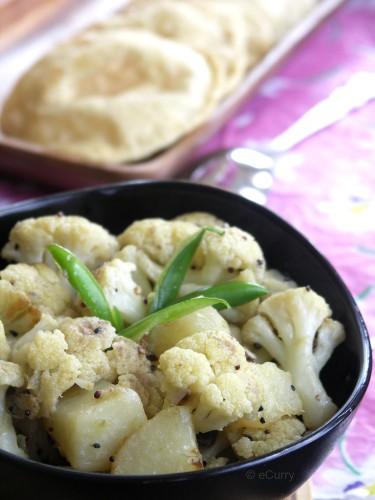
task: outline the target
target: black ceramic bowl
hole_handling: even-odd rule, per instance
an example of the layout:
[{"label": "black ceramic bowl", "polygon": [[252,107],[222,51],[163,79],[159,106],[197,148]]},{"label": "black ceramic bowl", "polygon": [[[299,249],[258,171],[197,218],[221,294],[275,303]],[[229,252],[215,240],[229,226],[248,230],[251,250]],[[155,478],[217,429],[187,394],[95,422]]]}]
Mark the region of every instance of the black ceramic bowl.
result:
[{"label": "black ceramic bowl", "polygon": [[299,233],[273,213],[241,197],[222,190],[181,181],[136,181],[64,193],[11,206],[0,211],[0,245],[5,244],[10,229],[18,220],[62,211],[66,214],[80,214],[103,225],[116,234],[134,220],[154,216],[169,218],[188,211],[208,211],[252,233],[263,248],[268,264],[288,274],[301,285],[309,285],[326,299],[333,309],[334,318],[344,323],[347,335],[345,342],[338,347],[321,375],[328,392],[339,407],[338,413],[323,426],[298,442],[261,458],[203,471],[161,476],[112,476],[108,474],[83,473],[45,465],[17,457],[5,452],[0,452],[0,498],[23,500],[34,495],[40,500],[92,500],[117,498],[128,499],[171,499],[240,500],[282,498],[297,490],[323,462],[347,428],[367,388],[371,371],[371,354],[369,340],[365,325],[354,301],[341,279],[325,258]]}]

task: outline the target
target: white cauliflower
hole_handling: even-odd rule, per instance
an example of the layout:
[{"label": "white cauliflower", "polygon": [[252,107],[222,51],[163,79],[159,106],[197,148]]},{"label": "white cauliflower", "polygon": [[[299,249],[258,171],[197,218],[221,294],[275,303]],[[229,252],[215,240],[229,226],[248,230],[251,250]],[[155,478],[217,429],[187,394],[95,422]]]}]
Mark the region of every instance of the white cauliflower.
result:
[{"label": "white cauliflower", "polygon": [[345,338],[343,326],[338,322],[331,319],[331,309],[324,299],[308,287],[299,287],[274,294],[262,302],[258,309],[258,314],[245,323],[242,330],[242,336],[245,344],[250,347],[261,346],[279,363],[282,369],[290,372],[293,383],[303,403],[304,412],[303,416],[305,424],[308,429],[314,429],[326,422],[338,409],[326,392],[319,378],[319,372],[334,350]]},{"label": "white cauliflower", "polygon": [[37,307],[33,305],[29,297],[23,292],[14,288],[10,282],[0,279],[0,317],[7,335],[16,338],[28,331],[38,322],[41,316],[41,312]]},{"label": "white cauliflower", "polygon": [[286,415],[299,415],[302,411],[302,403],[298,395],[293,389],[290,375],[282,371],[273,363],[258,365],[248,362],[245,350],[238,341],[225,331],[204,331],[185,338],[159,356],[160,368],[165,378],[166,404],[183,404],[191,409],[196,431],[205,433],[214,430],[220,430],[232,422],[240,421],[253,428],[261,427]]},{"label": "white cauliflower", "polygon": [[163,271],[163,266],[154,261],[142,250],[133,245],[127,245],[113,256],[120,259],[125,262],[131,262],[135,264],[136,268],[133,274],[134,279],[141,287],[145,291],[152,288],[152,284],[156,283],[160,277]]},{"label": "white cauliflower", "polygon": [[[145,252],[150,258],[158,264],[163,266],[167,264],[175,252],[185,239],[195,233],[199,228],[193,223],[180,220],[170,221],[160,218],[149,218],[134,222],[121,233],[118,237],[118,241],[121,248],[128,245],[133,245]],[[197,264],[201,263],[202,255],[199,248],[192,263]]]},{"label": "white cauliflower", "polygon": [[203,255],[199,262],[193,263],[195,267],[187,272],[185,282],[206,285],[227,281],[235,277],[244,270],[251,270],[255,281],[260,284],[264,276],[265,266],[265,259],[261,248],[252,235],[234,226],[225,228],[224,234],[220,236],[210,231],[206,232],[200,246],[200,251]]},{"label": "white cauliflower", "polygon": [[236,455],[241,459],[247,459],[261,456],[279,449],[300,439],[306,431],[304,424],[298,418],[286,416],[274,422],[265,429],[244,429],[240,437],[234,432],[228,431],[227,434],[232,443],[232,447]]},{"label": "white cauliflower", "polygon": [[33,339],[28,346],[27,355],[27,364],[25,368],[29,373],[28,377],[27,388],[35,394],[39,403],[40,407],[38,416],[48,417],[55,411],[59,398],[70,388],[76,383],[81,371],[81,363],[75,356],[67,353],[68,345],[62,332],[58,330],[52,332],[40,330],[35,335]]},{"label": "white cauliflower", "polygon": [[267,289],[269,294],[271,295],[277,292],[285,291],[290,288],[296,288],[297,286],[296,282],[289,277],[283,274],[279,271],[275,269],[266,269],[263,279],[261,284]]},{"label": "white cauliflower", "polygon": [[80,371],[77,379],[76,384],[85,389],[91,389],[95,383],[101,380],[113,381],[114,375],[105,351],[111,348],[112,342],[116,335],[115,330],[109,322],[100,319],[96,317],[83,317],[74,319],[66,318],[59,324],[59,329],[64,335],[65,340],[67,344],[67,353],[73,355],[80,363]]},{"label": "white cauliflower", "polygon": [[30,343],[38,332],[41,330],[44,331],[49,331],[51,332],[58,328],[59,321],[48,314],[42,313],[39,321],[29,330],[22,336],[15,341],[12,345],[11,349],[10,360],[23,366],[27,363],[27,356],[28,350]]},{"label": "white cauliflower", "polygon": [[136,265],[131,262],[125,262],[119,258],[115,258],[99,267],[93,274],[100,285],[108,302],[111,307],[116,307],[125,323],[126,324],[131,324],[143,318],[147,312],[147,297],[151,290],[150,284],[145,290],[137,281],[134,275],[137,270]]},{"label": "white cauliflower", "polygon": [[67,248],[92,270],[113,256],[118,249],[117,239],[101,226],[81,216],[57,214],[26,219],[18,222],[12,229],[9,235],[9,240],[3,248],[1,254],[4,259],[32,264],[43,262],[45,258],[45,251],[48,244],[56,243]]},{"label": "white cauliflower", "polygon": [[[101,380],[113,381],[116,376],[106,355],[105,351],[111,347],[112,341],[116,334],[111,324],[96,317],[73,318],[66,318],[58,322],[46,314],[36,327],[25,335],[25,340],[21,338],[15,346],[13,359],[18,361],[24,369],[27,380],[26,388],[34,393],[40,405],[39,416],[48,417],[55,411],[58,399],[75,384],[85,389],[92,389],[95,383]],[[51,330],[44,330],[42,326],[51,328]]]},{"label": "white cauliflower", "polygon": [[156,413],[162,409],[163,403],[163,397],[161,389],[160,372],[156,371],[156,367],[153,363],[153,356],[148,354],[148,351],[142,346],[128,338],[117,336],[112,345],[112,349],[107,352],[108,359],[113,370],[118,377],[118,384],[124,387],[128,387],[136,391],[140,397],[144,407],[147,417],[152,418]]},{"label": "white cauliflower", "polygon": [[16,364],[8,361],[0,360],[0,449],[10,452],[23,457],[27,456],[18,446],[16,433],[12,423],[12,419],[8,411],[6,403],[6,393],[9,386],[16,387],[22,386],[24,382],[24,377],[22,368]]},{"label": "white cauliflower", "polygon": [[190,407],[193,413],[194,426],[197,432],[208,432],[212,430],[219,430],[231,422],[253,412],[252,396],[253,386],[252,381],[247,377],[246,368],[247,363],[245,351],[237,341],[226,332],[214,331],[205,331],[185,338],[161,355],[159,360],[161,369],[165,377],[165,386],[168,404],[185,404]]},{"label": "white cauliflower", "polygon": [[225,221],[210,213],[197,211],[195,212],[188,212],[178,216],[173,219],[175,221],[180,221],[189,222],[194,224],[198,227],[212,226],[219,227],[226,227],[229,225]]},{"label": "white cauliflower", "polygon": [[58,273],[45,264],[41,263],[32,265],[21,263],[9,265],[0,272],[0,280],[9,282],[15,290],[26,294],[32,305],[40,311],[55,316],[69,316],[75,313],[73,311],[72,297],[69,292],[64,283],[60,278]]},{"label": "white cauliflower", "polygon": [[5,334],[5,330],[2,322],[0,319],[0,360],[8,360],[11,350],[10,345],[9,345]]}]

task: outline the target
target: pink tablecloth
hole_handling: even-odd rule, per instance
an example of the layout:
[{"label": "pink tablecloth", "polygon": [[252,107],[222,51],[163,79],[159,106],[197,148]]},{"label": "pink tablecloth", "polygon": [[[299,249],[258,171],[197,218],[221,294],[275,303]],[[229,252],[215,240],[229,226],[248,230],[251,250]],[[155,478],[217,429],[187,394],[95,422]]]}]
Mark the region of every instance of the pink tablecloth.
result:
[{"label": "pink tablecloth", "polygon": [[[277,167],[275,184],[268,198],[267,206],[279,214],[308,237],[336,268],[357,301],[373,341],[375,337],[375,98],[364,107],[348,116],[337,124],[311,138],[280,159]],[[265,83],[256,96],[252,98],[201,151],[206,151],[227,146],[246,145],[248,141],[269,139],[281,132],[313,104],[322,99],[357,71],[363,70],[375,72],[375,0],[350,0],[297,49],[278,72]],[[313,477],[313,499],[349,499],[375,497],[375,428],[373,416],[375,408],[375,380],[373,376],[369,389],[348,433]],[[45,194],[51,190],[27,183],[13,182],[0,174],[0,206]]]}]

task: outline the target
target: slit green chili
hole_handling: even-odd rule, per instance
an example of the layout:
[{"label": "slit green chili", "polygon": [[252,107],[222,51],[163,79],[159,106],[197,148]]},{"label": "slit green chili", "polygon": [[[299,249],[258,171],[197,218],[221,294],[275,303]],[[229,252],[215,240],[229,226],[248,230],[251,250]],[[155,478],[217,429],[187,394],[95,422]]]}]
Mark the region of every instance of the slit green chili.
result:
[{"label": "slit green chili", "polygon": [[117,309],[111,309],[101,287],[89,269],[69,250],[57,244],[49,244],[47,248],[58,266],[62,269],[71,285],[80,296],[82,300],[86,305],[92,314],[102,319],[110,322],[116,330],[124,328],[121,316]]},{"label": "slit green chili", "polygon": [[[173,300],[172,304],[180,303],[183,301],[198,297],[213,297],[223,299],[233,308],[244,304],[255,299],[265,295],[268,293],[267,289],[262,286],[255,283],[242,281],[231,281],[202,288]],[[222,304],[219,303],[213,306],[218,310],[223,309]]]},{"label": "slit green chili", "polygon": [[154,295],[149,307],[149,312],[153,313],[163,308],[172,302],[176,297],[187,271],[191,264],[192,259],[206,231],[210,231],[222,236],[225,231],[219,228],[212,226],[207,226],[202,228],[185,240],[177,250],[164,269],[155,287]]},{"label": "slit green chili", "polygon": [[222,309],[230,307],[228,303],[223,299],[211,297],[195,297],[166,307],[148,315],[146,317],[138,321],[118,332],[119,335],[130,338],[135,341],[138,341],[147,332],[156,326],[170,322],[197,310],[210,306],[220,305]]}]

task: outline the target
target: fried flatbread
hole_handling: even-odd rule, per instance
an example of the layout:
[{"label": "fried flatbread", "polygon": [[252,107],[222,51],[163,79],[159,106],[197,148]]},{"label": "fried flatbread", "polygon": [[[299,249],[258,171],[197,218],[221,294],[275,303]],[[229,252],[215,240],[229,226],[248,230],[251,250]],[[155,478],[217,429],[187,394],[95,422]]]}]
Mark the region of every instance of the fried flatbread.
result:
[{"label": "fried flatbread", "polygon": [[212,110],[210,95],[212,84],[212,73],[204,57],[187,46],[178,44],[141,29],[130,29],[125,32],[100,32],[93,34],[87,33],[51,52],[28,71],[15,87],[4,108],[2,119],[2,127],[5,133],[40,144],[52,151],[94,161],[107,162],[133,161],[151,155],[175,141],[189,130],[202,122]]}]

